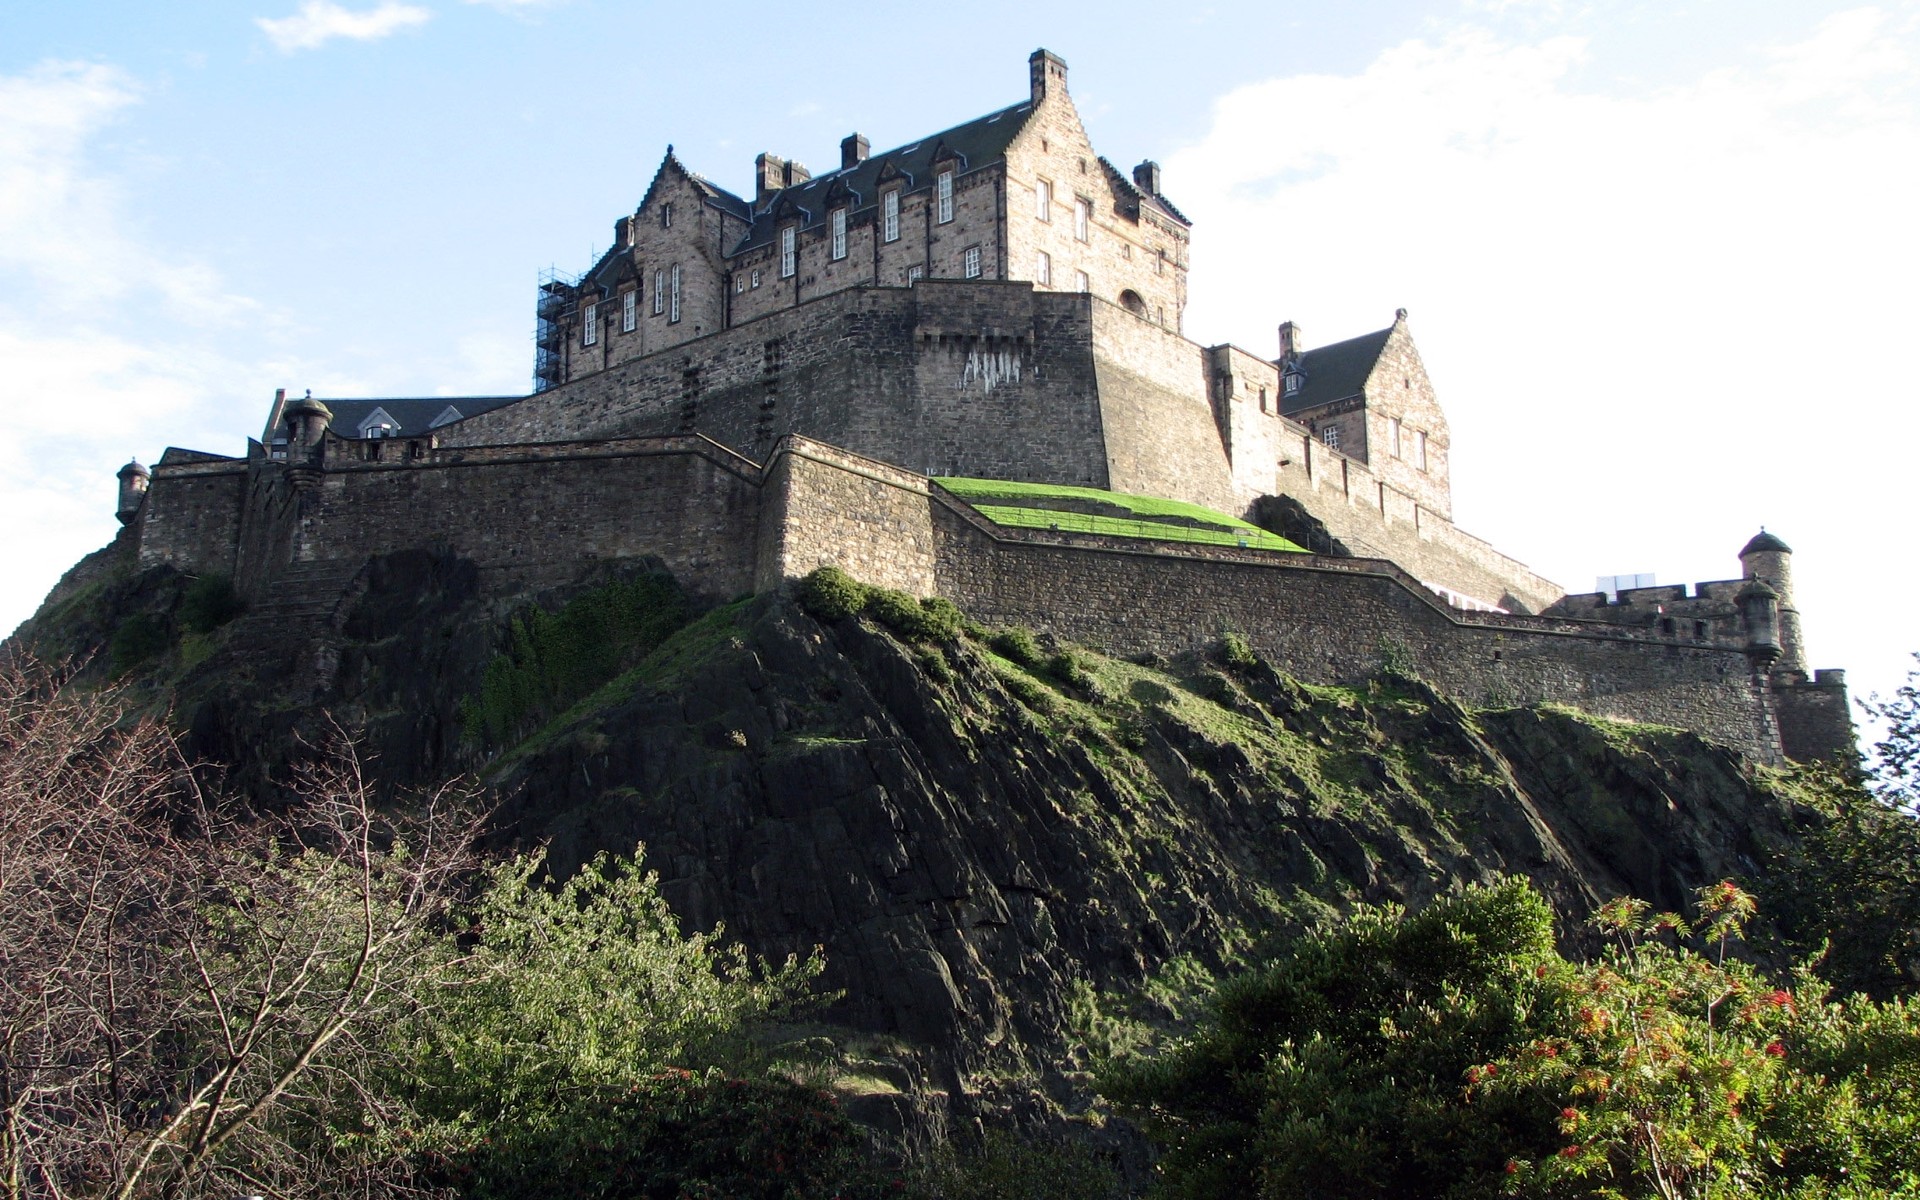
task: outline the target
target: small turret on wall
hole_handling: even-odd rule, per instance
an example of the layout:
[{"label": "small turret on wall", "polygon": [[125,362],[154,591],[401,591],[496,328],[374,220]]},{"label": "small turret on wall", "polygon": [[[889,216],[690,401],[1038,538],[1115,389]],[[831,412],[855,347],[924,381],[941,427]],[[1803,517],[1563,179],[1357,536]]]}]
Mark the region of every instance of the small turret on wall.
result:
[{"label": "small turret on wall", "polygon": [[1794,672],[1804,677],[1808,671],[1798,613],[1794,603],[1791,587],[1791,548],[1779,538],[1763,529],[1740,550],[1743,578],[1763,582],[1777,598],[1779,634],[1779,659],[1774,665],[1776,670]]},{"label": "small turret on wall", "polygon": [[325,404],[312,398],[310,390],[306,396],[287,405],[283,411],[283,419],[287,432],[287,461],[289,473],[296,488],[311,486],[323,466],[324,444],[333,414]]},{"label": "small turret on wall", "polygon": [[136,460],[131,460],[116,473],[119,483],[117,517],[122,525],[130,525],[136,520],[150,483],[151,471]]}]

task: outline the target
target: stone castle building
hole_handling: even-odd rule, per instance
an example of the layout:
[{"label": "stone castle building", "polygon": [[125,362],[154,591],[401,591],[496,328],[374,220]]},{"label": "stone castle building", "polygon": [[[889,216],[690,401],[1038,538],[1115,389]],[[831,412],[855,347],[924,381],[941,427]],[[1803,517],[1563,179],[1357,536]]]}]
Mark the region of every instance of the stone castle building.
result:
[{"label": "stone castle building", "polygon": [[[1740,580],[1575,596],[1452,524],[1449,428],[1401,310],[1386,329],[1315,348],[1287,321],[1271,353],[1189,341],[1182,330],[1191,228],[1150,161],[1122,173],[1094,151],[1068,91],[1066,63],[1043,49],[1031,56],[1026,100],[878,155],[859,134],[843,141],[839,168],[816,176],[792,160],[761,154],[751,199],[713,185],[668,152],[639,206],[614,222],[614,245],[581,278],[541,284],[534,391],[523,397],[274,400],[262,438],[240,459],[170,449],[150,475],[135,463],[122,471],[121,513],[142,562],[224,574],[311,638],[324,665],[329,620],[374,555],[425,544],[470,559],[503,602],[575,580],[606,560],[658,557],[695,591],[719,597],[766,589],[832,562],[873,583],[952,598],[984,621],[1015,621],[1122,651],[1178,652],[1237,629],[1284,669],[1311,680],[1349,681],[1401,660],[1473,703],[1564,701],[1604,714],[1695,728],[1770,761],[1852,748],[1843,673],[1807,670],[1784,542],[1764,534],[1742,550]],[[1185,502],[1286,535],[1306,549],[1271,550],[1272,541],[1078,519],[1135,504],[1128,496]],[[964,479],[1047,485],[1068,518],[1011,525],[1001,509],[966,501]]]}]

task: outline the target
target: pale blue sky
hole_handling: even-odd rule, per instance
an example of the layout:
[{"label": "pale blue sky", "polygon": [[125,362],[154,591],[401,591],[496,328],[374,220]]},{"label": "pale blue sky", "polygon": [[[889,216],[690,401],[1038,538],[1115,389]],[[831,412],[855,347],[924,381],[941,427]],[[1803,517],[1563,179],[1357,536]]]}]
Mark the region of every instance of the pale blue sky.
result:
[{"label": "pale blue sky", "polygon": [[1197,220],[1188,336],[1271,352],[1275,323],[1294,318],[1320,343],[1381,327],[1404,304],[1453,421],[1457,518],[1575,591],[1600,573],[1651,571],[1667,582],[1734,575],[1733,551],[1763,521],[1796,545],[1812,655],[1886,690],[1920,640],[1908,601],[1920,578],[1891,521],[1904,516],[1918,386],[1899,366],[1916,328],[1917,5],[1807,2],[1441,2],[898,6],[624,5],[588,0],[251,0],[247,3],[10,5],[0,8],[0,496],[10,578],[0,580],[0,628],[23,618],[65,566],[112,534],[112,470],[171,443],[238,453],[277,386],[331,395],[524,391],[531,366],[531,297],[539,268],[583,269],[641,195],[667,143],[720,185],[746,191],[754,153],[769,149],[824,168],[852,130],[890,147],[1021,98],[1033,48],[1059,52],[1097,147],[1116,162],[1163,161],[1168,194]]}]

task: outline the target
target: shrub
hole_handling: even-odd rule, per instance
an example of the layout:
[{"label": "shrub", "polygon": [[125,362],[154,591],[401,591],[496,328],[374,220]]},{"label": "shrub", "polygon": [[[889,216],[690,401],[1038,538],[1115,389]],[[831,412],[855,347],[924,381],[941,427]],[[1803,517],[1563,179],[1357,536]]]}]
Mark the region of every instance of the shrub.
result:
[{"label": "shrub", "polygon": [[936,631],[935,640],[946,642],[957,640],[968,624],[965,615],[959,607],[946,598],[936,596],[923,599],[920,603],[931,625]]},{"label": "shrub", "polygon": [[868,604],[870,589],[837,567],[823,566],[808,574],[801,582],[797,596],[803,608],[816,618],[833,621],[845,619],[861,612]]},{"label": "shrub", "polygon": [[1061,683],[1083,691],[1093,691],[1097,684],[1086,669],[1081,659],[1070,651],[1064,650],[1051,656],[1047,661],[1047,672]]},{"label": "shrub", "polygon": [[1044,660],[1041,650],[1033,633],[1024,627],[1015,626],[1000,630],[993,634],[990,643],[991,648],[1003,657],[1027,669],[1038,669]]},{"label": "shrub", "polygon": [[238,617],[245,608],[228,575],[208,574],[197,577],[185,591],[180,611],[180,621],[191,633],[206,634]]},{"label": "shrub", "polygon": [[563,711],[641,659],[687,623],[692,612],[672,576],[649,573],[627,581],[611,583],[582,594],[554,613],[532,607],[511,619],[508,649],[488,662],[479,693],[461,706],[466,734],[501,744]]},{"label": "shrub", "polygon": [[1020,675],[1011,675],[1002,679],[1008,691],[1029,708],[1043,714],[1052,712],[1054,706],[1054,696],[1045,686],[1029,677]]},{"label": "shrub", "polygon": [[166,622],[152,613],[136,613],[120,623],[113,634],[109,644],[109,670],[116,676],[132,670],[163,654],[172,642]]},{"label": "shrub", "polygon": [[1257,664],[1258,658],[1247,639],[1238,633],[1231,631],[1223,631],[1220,642],[1220,653],[1222,662],[1231,669],[1240,670],[1250,669]]}]

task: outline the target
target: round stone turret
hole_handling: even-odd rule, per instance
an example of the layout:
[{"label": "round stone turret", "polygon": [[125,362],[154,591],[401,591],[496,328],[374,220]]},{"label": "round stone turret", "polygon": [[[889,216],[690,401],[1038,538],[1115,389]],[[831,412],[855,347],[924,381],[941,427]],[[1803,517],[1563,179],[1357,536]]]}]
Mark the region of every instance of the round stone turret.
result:
[{"label": "round stone turret", "polygon": [[1762,582],[1771,590],[1777,601],[1779,636],[1779,654],[1778,669],[1806,674],[1807,668],[1798,614],[1793,597],[1791,582],[1792,550],[1783,540],[1763,529],[1740,550],[1743,578]]},{"label": "round stone turret", "polygon": [[1745,651],[1756,671],[1766,672],[1783,654],[1777,593],[1766,582],[1751,578],[1735,597],[1747,635]]},{"label": "round stone turret", "polygon": [[119,483],[117,517],[123,525],[130,524],[135,520],[149,486],[151,475],[150,470],[136,460],[131,460],[116,473]]}]

